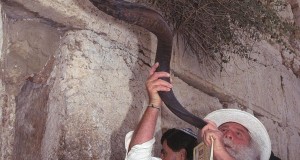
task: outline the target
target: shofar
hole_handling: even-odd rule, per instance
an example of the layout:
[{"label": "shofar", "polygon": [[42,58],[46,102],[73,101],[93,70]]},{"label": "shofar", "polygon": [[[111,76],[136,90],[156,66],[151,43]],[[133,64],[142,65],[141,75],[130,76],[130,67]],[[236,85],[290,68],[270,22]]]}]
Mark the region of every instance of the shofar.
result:
[{"label": "shofar", "polygon": [[[148,30],[157,36],[158,41],[155,62],[159,62],[159,66],[157,71],[164,71],[170,73],[170,64],[172,49],[172,45],[173,37],[172,32],[168,25],[159,13],[151,9],[144,6],[133,3],[127,2],[120,0],[90,0],[97,8],[107,14],[131,24],[137,25],[144,28]],[[168,92],[158,92],[162,100],[171,111],[177,116],[183,120],[196,127],[202,129],[207,123],[200,118],[195,116],[189,112],[179,103],[174,94],[172,90]],[[163,78],[163,80],[170,82],[170,78]]]}]

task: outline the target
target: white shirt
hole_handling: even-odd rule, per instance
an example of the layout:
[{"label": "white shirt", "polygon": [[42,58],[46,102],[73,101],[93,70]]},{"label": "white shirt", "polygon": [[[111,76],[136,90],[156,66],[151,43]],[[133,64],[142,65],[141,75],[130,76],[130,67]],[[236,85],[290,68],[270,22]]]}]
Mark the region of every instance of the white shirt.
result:
[{"label": "white shirt", "polygon": [[131,141],[133,133],[133,131],[131,131],[127,133],[125,137],[125,141],[126,155],[125,160],[161,160],[160,158],[152,157],[152,152],[153,146],[155,142],[155,138],[154,137],[150,140],[142,144],[136,145],[131,148],[129,152],[128,151],[129,145]]}]

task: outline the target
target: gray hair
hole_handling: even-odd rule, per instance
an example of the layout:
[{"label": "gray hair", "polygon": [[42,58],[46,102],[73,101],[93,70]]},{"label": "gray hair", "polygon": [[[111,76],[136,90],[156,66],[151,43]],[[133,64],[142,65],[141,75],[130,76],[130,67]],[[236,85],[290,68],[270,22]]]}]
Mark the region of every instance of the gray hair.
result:
[{"label": "gray hair", "polygon": [[257,144],[253,141],[251,140],[249,145],[248,146],[242,145],[232,144],[234,143],[230,140],[226,138],[223,139],[225,145],[226,144],[232,148],[230,148],[226,147],[226,149],[230,155],[234,157],[237,160],[259,160],[260,158],[259,151],[257,149]]}]

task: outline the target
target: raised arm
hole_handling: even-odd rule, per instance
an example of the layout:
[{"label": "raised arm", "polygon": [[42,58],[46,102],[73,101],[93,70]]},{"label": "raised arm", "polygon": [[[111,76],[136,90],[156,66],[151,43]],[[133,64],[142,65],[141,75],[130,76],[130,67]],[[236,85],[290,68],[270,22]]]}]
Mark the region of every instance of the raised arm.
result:
[{"label": "raised arm", "polygon": [[135,145],[144,143],[152,139],[154,136],[155,129],[158,117],[162,103],[162,101],[158,93],[158,91],[168,91],[172,88],[171,84],[163,80],[162,80],[158,78],[165,77],[170,77],[170,74],[166,72],[155,72],[157,68],[160,65],[157,63],[155,64],[154,64],[150,70],[150,74],[147,80],[146,85],[147,90],[149,98],[149,105],[145,111],[138,125],[135,130],[129,146],[129,150]]}]

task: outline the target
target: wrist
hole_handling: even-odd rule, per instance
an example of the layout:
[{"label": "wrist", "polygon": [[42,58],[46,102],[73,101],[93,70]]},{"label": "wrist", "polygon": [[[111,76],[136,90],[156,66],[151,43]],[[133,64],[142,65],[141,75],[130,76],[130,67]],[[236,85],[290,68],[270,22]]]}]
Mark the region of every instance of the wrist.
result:
[{"label": "wrist", "polygon": [[148,107],[159,110],[160,112],[160,107],[156,106],[152,103],[151,103],[148,105],[146,106]]},{"label": "wrist", "polygon": [[153,106],[161,108],[162,102],[162,101],[159,96],[158,98],[156,97],[149,97],[148,105],[149,103],[149,105],[153,104]]}]

